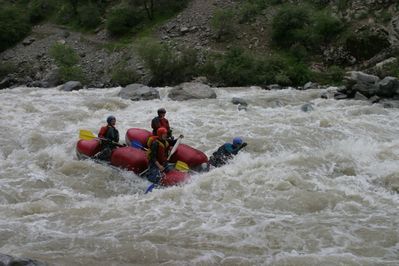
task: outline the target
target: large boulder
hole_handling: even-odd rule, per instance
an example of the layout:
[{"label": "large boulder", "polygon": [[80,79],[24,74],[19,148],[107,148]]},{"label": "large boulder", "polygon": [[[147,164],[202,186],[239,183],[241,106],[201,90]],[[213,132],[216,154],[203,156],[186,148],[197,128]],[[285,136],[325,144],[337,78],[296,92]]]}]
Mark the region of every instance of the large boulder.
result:
[{"label": "large boulder", "polygon": [[83,88],[82,84],[78,81],[69,81],[67,82],[60,87],[61,92],[62,91],[66,91],[68,92],[82,89]]},{"label": "large boulder", "polygon": [[169,98],[173,100],[181,101],[193,99],[207,99],[216,98],[216,94],[214,90],[209,86],[208,85],[196,82],[186,82],[188,83],[183,83],[173,88],[169,93]]},{"label": "large boulder", "polygon": [[356,92],[359,92],[367,97],[372,97],[370,96],[376,95],[379,90],[379,87],[378,82],[380,81],[379,77],[361,72],[357,71],[351,71],[346,73],[348,74],[345,76],[346,86],[346,92],[344,92],[348,95],[352,95],[349,97],[353,97]]},{"label": "large boulder", "polygon": [[379,81],[378,86],[379,84],[379,90],[377,94],[378,96],[385,97],[392,97],[399,93],[399,81],[397,78],[393,77],[385,77],[383,80]]},{"label": "large boulder", "polygon": [[125,99],[129,99],[133,101],[146,100],[160,99],[159,91],[154,88],[150,87],[140,84],[131,84],[127,86],[123,88],[122,88],[118,95],[122,98]]},{"label": "large boulder", "polygon": [[16,79],[12,77],[6,77],[0,81],[0,89],[10,88],[11,87],[17,83]]}]

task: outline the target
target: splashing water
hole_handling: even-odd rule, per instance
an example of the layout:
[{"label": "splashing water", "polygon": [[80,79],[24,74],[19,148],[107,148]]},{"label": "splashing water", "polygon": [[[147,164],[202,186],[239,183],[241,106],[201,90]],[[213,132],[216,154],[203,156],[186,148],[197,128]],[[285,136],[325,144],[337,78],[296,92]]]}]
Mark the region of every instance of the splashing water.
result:
[{"label": "splashing water", "polygon": [[[19,88],[0,91],[0,148],[0,253],[29,257],[60,265],[229,265],[399,265],[399,109],[390,109],[360,101],[340,101],[319,99],[320,90],[304,91],[289,90],[277,91],[265,91],[255,88],[231,88],[217,89],[218,99],[175,102],[164,96],[161,100],[134,102],[117,97],[120,88],[105,90],[85,90],[70,93],[52,89]],[[160,190],[144,195],[148,182],[139,178],[132,173],[89,161],[78,161],[74,152],[79,129],[88,129],[96,133],[109,114],[115,115],[122,139],[127,129],[133,127],[148,128],[159,107],[165,107],[175,135],[185,134],[184,142],[210,155],[219,146],[237,136],[242,136],[249,145],[230,164],[207,173],[194,176],[190,184]],[[248,111],[239,110],[231,102],[231,97],[241,97],[249,103]],[[310,112],[301,112],[301,105],[311,102],[314,110]],[[169,88],[160,88],[162,95],[167,95]]]}]

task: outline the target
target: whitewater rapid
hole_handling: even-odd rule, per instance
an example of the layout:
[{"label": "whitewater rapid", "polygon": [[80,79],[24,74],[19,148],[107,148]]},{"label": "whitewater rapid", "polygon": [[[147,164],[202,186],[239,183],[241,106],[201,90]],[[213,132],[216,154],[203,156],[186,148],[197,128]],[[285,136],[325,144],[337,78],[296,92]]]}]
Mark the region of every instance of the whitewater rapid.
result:
[{"label": "whitewater rapid", "polygon": [[[340,101],[320,99],[321,90],[298,91],[294,90],[267,91],[252,87],[216,89],[217,99],[177,102],[167,99],[168,88],[160,88],[162,100],[134,102],[117,97],[120,88],[63,92],[56,89],[19,88],[0,90],[0,253],[33,258],[55,265],[354,265],[399,265],[399,111],[363,101]],[[133,127],[148,128],[159,107],[164,107],[175,135],[184,134],[184,142],[210,155],[217,147],[235,136],[242,136],[249,145],[229,165],[195,176],[190,183],[144,194],[148,182],[129,172],[88,161],[77,161],[75,147],[80,129],[89,129],[97,134],[108,115],[115,115],[122,141],[127,129]],[[249,103],[247,110],[240,110],[230,102],[233,97],[241,97]],[[300,109],[304,103],[311,103],[314,110],[306,113]]]}]

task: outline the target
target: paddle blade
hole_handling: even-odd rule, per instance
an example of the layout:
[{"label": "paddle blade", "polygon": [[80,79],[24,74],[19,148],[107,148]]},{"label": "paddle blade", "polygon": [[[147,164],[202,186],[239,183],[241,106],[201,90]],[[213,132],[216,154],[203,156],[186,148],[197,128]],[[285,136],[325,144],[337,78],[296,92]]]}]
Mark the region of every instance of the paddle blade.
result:
[{"label": "paddle blade", "polygon": [[181,161],[177,161],[175,165],[175,169],[181,171],[189,171],[190,169],[189,167],[185,162]]},{"label": "paddle blade", "polygon": [[144,194],[146,194],[152,192],[152,191],[156,186],[156,184],[151,184],[146,190]]},{"label": "paddle blade", "polygon": [[131,144],[132,147],[140,149],[145,149],[145,147],[143,147],[143,146],[140,142],[136,141],[132,141]]},{"label": "paddle blade", "polygon": [[168,161],[176,151],[182,139],[182,138],[179,137],[176,142],[167,159]]},{"label": "paddle blade", "polygon": [[79,138],[85,140],[91,140],[96,138],[96,136],[91,131],[87,130],[80,130],[79,133]]}]

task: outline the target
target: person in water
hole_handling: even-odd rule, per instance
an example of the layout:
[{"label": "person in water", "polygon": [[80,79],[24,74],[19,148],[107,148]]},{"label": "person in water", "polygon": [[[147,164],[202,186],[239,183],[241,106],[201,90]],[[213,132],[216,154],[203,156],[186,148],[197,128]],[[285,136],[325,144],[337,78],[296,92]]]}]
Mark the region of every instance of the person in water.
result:
[{"label": "person in water", "polygon": [[170,146],[167,140],[168,131],[165,127],[161,127],[157,129],[157,133],[155,136],[151,136],[148,141],[147,144],[149,148],[147,151],[147,155],[149,160],[149,166],[147,174],[147,179],[152,182],[156,184],[160,181],[163,173],[169,171],[167,164],[168,163],[167,159],[169,151]]},{"label": "person in water", "polygon": [[95,158],[102,160],[109,160],[113,149],[114,149],[118,146],[120,146],[119,141],[119,133],[115,126],[116,124],[116,118],[112,115],[106,118],[107,125],[101,127],[100,132],[99,130],[98,137],[100,138],[101,144],[101,148],[100,152],[95,155]]},{"label": "person in water", "polygon": [[[226,143],[221,146],[214,152],[210,158],[208,166],[211,165],[215,167],[219,167],[224,165],[237,154],[243,148],[247,146],[247,143],[243,142],[242,138],[238,137],[233,138],[233,143]],[[208,169],[209,171],[209,166]]]},{"label": "person in water", "polygon": [[[172,131],[169,125],[169,121],[165,118],[166,114],[166,109],[164,108],[159,108],[157,111],[158,116],[153,118],[151,122],[151,126],[153,130],[152,132],[153,136],[157,136],[157,130],[162,127],[166,129],[167,131],[167,140],[172,147],[176,142],[177,141],[172,135]],[[185,136],[181,135],[180,134],[179,138],[183,138]]]}]

